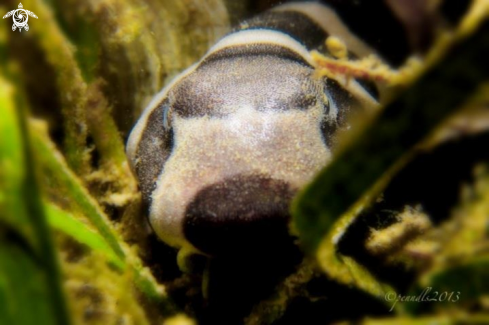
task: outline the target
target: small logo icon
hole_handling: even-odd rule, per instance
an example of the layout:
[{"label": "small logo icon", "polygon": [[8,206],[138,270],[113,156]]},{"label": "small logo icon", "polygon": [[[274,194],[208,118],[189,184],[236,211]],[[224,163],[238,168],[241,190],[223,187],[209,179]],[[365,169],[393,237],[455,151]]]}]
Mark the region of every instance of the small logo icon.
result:
[{"label": "small logo icon", "polygon": [[18,29],[20,33],[23,27],[27,32],[30,29],[27,23],[28,21],[28,15],[37,19],[38,17],[32,12],[28,10],[23,9],[23,5],[19,2],[18,9],[10,11],[5,16],[4,14],[3,19],[7,18],[11,16],[13,17],[13,21],[12,30],[15,31],[18,27]]}]

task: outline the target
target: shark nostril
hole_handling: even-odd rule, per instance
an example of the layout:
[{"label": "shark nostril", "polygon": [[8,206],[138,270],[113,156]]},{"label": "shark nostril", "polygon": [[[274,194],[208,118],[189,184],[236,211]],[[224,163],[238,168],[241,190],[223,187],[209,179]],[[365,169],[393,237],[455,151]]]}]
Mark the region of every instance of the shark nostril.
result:
[{"label": "shark nostril", "polygon": [[185,237],[197,248],[210,255],[225,255],[233,253],[246,253],[273,247],[282,242],[289,239],[287,224],[289,220],[289,204],[295,192],[286,182],[259,175],[240,175],[209,186],[199,191],[191,203],[187,206],[184,224]]}]

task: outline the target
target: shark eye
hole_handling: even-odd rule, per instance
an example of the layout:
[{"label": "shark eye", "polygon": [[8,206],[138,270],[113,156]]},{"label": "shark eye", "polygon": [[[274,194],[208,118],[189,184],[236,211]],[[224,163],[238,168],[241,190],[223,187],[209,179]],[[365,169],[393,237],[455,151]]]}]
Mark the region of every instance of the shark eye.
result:
[{"label": "shark eye", "polygon": [[294,98],[292,103],[293,107],[293,108],[301,110],[306,110],[316,105],[317,103],[317,99],[315,95],[316,94],[305,94],[303,93]]},{"label": "shark eye", "polygon": [[165,131],[169,131],[171,128],[171,108],[169,104],[167,102],[163,107],[163,126]]},{"label": "shark eye", "polygon": [[302,102],[304,106],[302,107],[311,107],[316,105],[317,101],[317,99],[315,95],[313,94],[308,94],[303,96],[302,97]]}]

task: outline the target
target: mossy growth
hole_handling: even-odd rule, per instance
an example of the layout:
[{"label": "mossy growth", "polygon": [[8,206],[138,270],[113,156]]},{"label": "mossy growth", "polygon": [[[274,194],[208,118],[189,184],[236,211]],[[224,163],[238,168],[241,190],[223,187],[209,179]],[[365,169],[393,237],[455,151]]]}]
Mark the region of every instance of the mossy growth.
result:
[{"label": "mossy growth", "polygon": [[[344,60],[344,49],[338,39],[324,40],[337,56],[314,52],[318,75],[332,76],[340,71],[348,77],[366,78],[382,84],[391,94],[385,97],[386,107],[373,109],[340,143],[334,159],[293,202],[291,232],[299,238],[290,256],[267,256],[244,262],[239,255],[228,261],[193,261],[194,274],[185,274],[178,269],[176,251],[157,240],[146,221],[145,210],[125,157],[124,144],[131,126],[149,100],[169,79],[198,59],[229,27],[228,9],[247,11],[246,3],[227,7],[222,0],[67,0],[24,0],[23,5],[39,17],[28,32],[13,33],[6,19],[0,27],[0,324],[152,324],[177,325],[204,324],[296,324],[340,321],[373,324],[489,323],[488,291],[489,157],[488,71],[489,31],[487,1],[475,0],[457,28],[443,30],[437,42],[424,60],[411,60],[398,71],[382,65],[376,57],[357,62]],[[387,293],[399,297],[417,296],[427,288],[448,293],[461,292],[458,301],[398,301],[393,308]],[[11,0],[0,6],[4,13],[18,5]],[[243,13],[231,12],[231,17],[243,17]],[[256,296],[242,293],[257,289]]]}]

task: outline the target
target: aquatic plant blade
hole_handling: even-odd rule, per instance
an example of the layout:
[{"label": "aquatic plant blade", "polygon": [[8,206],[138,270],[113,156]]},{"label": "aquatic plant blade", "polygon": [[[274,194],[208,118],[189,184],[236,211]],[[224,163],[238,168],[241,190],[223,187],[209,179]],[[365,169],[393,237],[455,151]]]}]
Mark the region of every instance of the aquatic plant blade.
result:
[{"label": "aquatic plant blade", "polygon": [[91,229],[73,215],[61,209],[54,204],[46,203],[44,205],[50,226],[55,229],[60,231],[71,237],[80,243],[85,245],[91,249],[100,253],[107,257],[107,259],[119,269],[122,270],[125,266],[125,262],[118,257],[117,255],[107,243],[101,235]]},{"label": "aquatic plant blade", "polygon": [[459,107],[489,75],[489,23],[484,22],[477,31],[455,46],[445,58],[423,76],[397,99],[386,107],[373,123],[367,126],[348,147],[338,153],[336,159],[320,173],[313,183],[303,190],[293,203],[292,209],[294,226],[298,231],[303,247],[311,253],[316,251],[321,241],[337,219],[350,208],[398,161],[417,143],[425,137],[441,122]]},{"label": "aquatic plant blade", "polygon": [[[1,298],[5,299],[4,308],[0,317],[13,318],[13,323],[20,324],[32,324],[46,322],[46,324],[69,324],[70,321],[63,293],[58,259],[41,201],[41,196],[32,157],[31,146],[25,115],[25,107],[21,98],[8,81],[0,77],[0,115],[7,117],[0,122],[0,133],[5,134],[5,130],[11,130],[14,138],[13,143],[18,146],[13,151],[7,140],[0,143],[1,160],[0,165],[7,166],[11,173],[2,175],[1,182],[8,185],[14,191],[13,195],[6,192],[9,188],[1,186],[0,195],[5,201],[0,206],[0,239],[1,245],[0,268]],[[40,321],[18,313],[25,313],[26,301],[32,301],[32,306],[28,306],[44,317]]]},{"label": "aquatic plant blade", "polygon": [[0,240],[0,324],[37,325],[48,325],[55,324],[55,319],[52,312],[52,302],[49,298],[49,288],[46,281],[46,275],[43,271],[39,259],[34,255],[16,242],[10,242],[6,240]]}]

